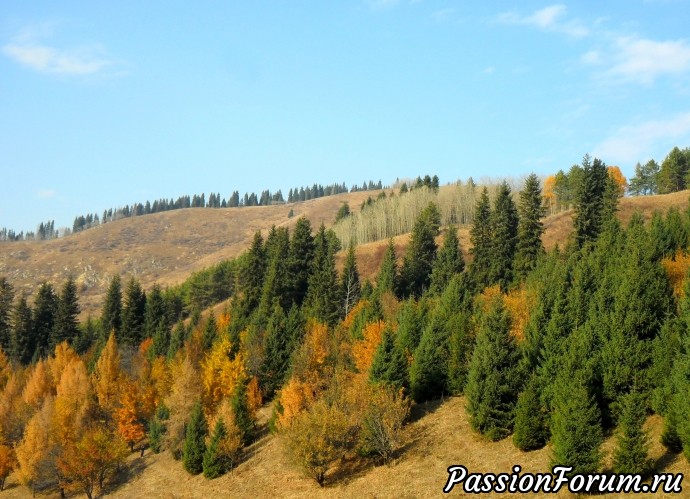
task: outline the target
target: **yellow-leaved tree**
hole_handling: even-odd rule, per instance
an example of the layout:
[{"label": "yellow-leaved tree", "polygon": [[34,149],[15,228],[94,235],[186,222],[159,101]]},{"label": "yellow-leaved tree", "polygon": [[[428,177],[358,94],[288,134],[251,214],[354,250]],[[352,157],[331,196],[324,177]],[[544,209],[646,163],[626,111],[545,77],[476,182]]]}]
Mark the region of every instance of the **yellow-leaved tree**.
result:
[{"label": "yellow-leaved tree", "polygon": [[120,395],[120,384],[122,375],[120,363],[120,357],[114,332],[111,334],[97,362],[92,381],[99,405],[109,415],[113,415],[117,407]]},{"label": "yellow-leaved tree", "polygon": [[47,395],[53,393],[54,388],[52,379],[46,360],[40,359],[36,364],[31,373],[24,388],[22,397],[24,402],[36,410],[42,406],[44,400]]},{"label": "yellow-leaved tree", "polygon": [[52,396],[48,396],[44,401],[42,408],[30,419],[26,427],[23,438],[16,448],[16,456],[18,467],[18,478],[25,485],[31,488],[34,493],[36,488],[52,481],[56,475],[56,467],[57,447],[51,434],[54,414],[54,400]]},{"label": "yellow-leaved tree", "polygon": [[212,348],[206,355],[201,365],[203,388],[203,398],[206,414],[213,414],[221,400],[232,395],[238,385],[247,379],[247,372],[244,357],[241,352],[233,355],[232,343],[226,336],[214,343]]},{"label": "yellow-leaved tree", "polygon": [[54,417],[56,437],[61,445],[76,440],[88,423],[90,413],[91,387],[86,367],[83,361],[78,358],[65,367],[57,387],[57,394],[55,400],[55,410]]}]

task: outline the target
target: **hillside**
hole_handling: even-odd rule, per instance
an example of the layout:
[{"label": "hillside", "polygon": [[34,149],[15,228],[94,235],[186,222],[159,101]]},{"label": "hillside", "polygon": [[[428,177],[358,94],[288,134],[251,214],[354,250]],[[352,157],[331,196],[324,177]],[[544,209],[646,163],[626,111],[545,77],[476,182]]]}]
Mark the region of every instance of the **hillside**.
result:
[{"label": "hillside", "polygon": [[[135,275],[146,289],[156,282],[166,286],[182,282],[193,272],[239,254],[249,246],[253,235],[257,230],[268,231],[272,225],[292,227],[300,216],[306,216],[316,228],[322,221],[328,226],[332,225],[339,207],[346,201],[353,210],[369,197],[375,198],[380,190],[340,194],[288,205],[219,209],[186,209],[120,220],[93,228],[66,238],[47,241],[28,241],[0,244],[0,275],[6,276],[17,291],[33,292],[43,280],[59,285],[70,273],[75,277],[79,286],[80,302],[83,314],[98,313],[110,277],[117,272],[126,278]],[[625,224],[638,209],[649,219],[654,210],[664,211],[673,206],[683,210],[688,206],[689,190],[666,195],[624,198],[620,202],[619,216]],[[547,249],[565,242],[572,229],[572,210],[546,216],[543,240]],[[387,241],[360,244],[357,248],[358,265],[362,278],[372,278],[378,269]],[[459,227],[460,244],[466,254],[470,246],[469,227]],[[408,239],[407,234],[395,238],[397,254],[402,255]],[[338,268],[342,268],[345,252],[341,251],[338,257]],[[295,217],[286,218],[291,207]]]},{"label": "hillside", "polygon": [[[119,220],[92,228],[69,237],[46,241],[25,241],[0,244],[0,275],[6,276],[18,292],[32,293],[43,280],[59,286],[71,273],[75,278],[79,287],[80,304],[84,313],[98,311],[111,276],[118,272],[125,278],[135,275],[145,289],[157,282],[164,286],[182,282],[192,273],[225,259],[235,257],[249,246],[252,237],[257,230],[267,231],[272,225],[292,227],[300,216],[306,216],[316,228],[321,222],[331,226],[338,210],[345,201],[354,209],[370,196],[375,197],[381,191],[365,191],[340,194],[292,204],[240,208],[212,209],[190,208]],[[294,216],[288,219],[290,209],[294,210]]]},{"label": "hillside", "polygon": [[[372,466],[369,462],[351,461],[342,467],[338,475],[330,475],[326,487],[320,488],[313,479],[306,478],[285,454],[279,437],[269,434],[264,427],[271,409],[265,406],[261,412],[263,430],[259,439],[249,448],[243,461],[233,472],[214,480],[205,480],[202,475],[190,476],[168,451],[158,455],[148,452],[142,459],[137,452],[129,457],[129,474],[107,489],[106,496],[117,498],[143,497],[158,498],[249,497],[273,497],[288,498],[307,497],[398,498],[443,497],[442,489],[448,476],[447,467],[454,464],[463,464],[471,472],[509,472],[516,463],[523,467],[523,472],[543,472],[549,469],[551,451],[549,446],[541,450],[525,453],[515,448],[510,438],[495,442],[488,442],[471,430],[465,409],[465,397],[455,397],[418,406],[413,413],[413,422],[406,427],[402,449],[397,458],[390,466]],[[669,454],[659,442],[663,422],[657,415],[648,420],[647,427],[652,442],[650,456],[660,472],[689,474],[690,466],[681,454]],[[2,496],[7,499],[30,497],[29,490],[18,484],[16,475],[10,475]],[[615,442],[610,437],[602,448],[610,454]],[[569,498],[574,496],[565,491],[547,497]],[[463,497],[462,488],[455,488],[449,497]],[[36,497],[53,497],[55,493],[45,492]],[[496,497],[510,497],[508,494],[492,494]],[[670,495],[656,494],[652,497],[671,497]],[[615,497],[607,493],[598,497]]]}]

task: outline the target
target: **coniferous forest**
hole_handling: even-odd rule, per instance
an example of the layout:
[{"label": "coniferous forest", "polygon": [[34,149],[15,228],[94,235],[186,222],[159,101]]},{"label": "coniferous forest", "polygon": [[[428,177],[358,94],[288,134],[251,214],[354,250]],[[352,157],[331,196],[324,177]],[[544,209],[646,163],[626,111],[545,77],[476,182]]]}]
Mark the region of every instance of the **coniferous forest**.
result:
[{"label": "coniferous forest", "polygon": [[[469,248],[461,247],[456,224],[467,222],[446,216],[430,201],[412,223],[408,244],[401,254],[390,240],[374,281],[360,278],[354,236],[345,244],[335,231],[301,217],[292,230],[282,227],[256,233],[247,252],[191,276],[179,286],[143,288],[136,278],[113,275],[99,315],[82,319],[75,280],[42,284],[33,297],[15,290],[8,279],[0,278],[0,489],[11,472],[31,491],[56,490],[96,496],[120,478],[134,452],[170,453],[184,472],[212,479],[228,473],[247,458],[247,448],[259,437],[258,411],[270,411],[269,426],[296,467],[322,486],[343,478],[347,463],[358,459],[387,465],[403,452],[401,435],[414,407],[443,397],[464,396],[471,429],[489,442],[508,438],[525,453],[550,445],[553,464],[573,466],[577,474],[604,470],[602,443],[606,435],[615,435],[614,472],[647,474],[653,471],[645,422],[652,413],[664,418],[663,444],[672,452],[683,452],[690,460],[690,279],[690,210],[657,212],[648,220],[638,212],[624,226],[615,215],[624,191],[619,170],[586,155],[580,165],[543,182],[533,174],[515,191],[505,182],[491,189],[473,183],[465,188],[473,192]],[[542,243],[545,215],[572,207],[573,231],[561,244],[546,252]],[[638,195],[684,187],[686,173],[646,176],[641,166],[633,182]],[[439,189],[437,180],[412,186],[419,193]],[[341,272],[335,268],[338,251],[347,253]],[[396,197],[411,196],[405,183]]]}]

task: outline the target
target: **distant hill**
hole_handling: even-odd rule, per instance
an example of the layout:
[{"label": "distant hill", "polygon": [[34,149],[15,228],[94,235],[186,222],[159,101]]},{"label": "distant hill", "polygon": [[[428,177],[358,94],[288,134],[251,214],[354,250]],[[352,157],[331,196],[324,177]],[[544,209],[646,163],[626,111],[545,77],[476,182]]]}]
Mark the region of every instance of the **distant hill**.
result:
[{"label": "distant hill", "polygon": [[[315,230],[322,221],[327,227],[332,226],[339,209],[346,201],[354,212],[368,197],[375,199],[381,190],[341,194],[285,205],[220,209],[192,208],[118,220],[58,240],[10,242],[0,244],[0,274],[8,278],[17,291],[32,293],[43,280],[59,286],[71,273],[77,281],[83,314],[98,313],[108,283],[112,275],[119,273],[126,279],[131,275],[136,276],[146,290],[156,282],[164,286],[182,282],[193,272],[238,255],[248,247],[255,232],[261,230],[266,233],[272,225],[293,227],[299,217],[307,216]],[[624,198],[620,201],[619,216],[625,224],[637,209],[649,219],[655,209],[664,211],[673,206],[683,210],[687,208],[690,191],[682,191],[673,194]],[[546,216],[544,242],[546,248],[565,243],[572,230],[572,210]],[[357,246],[358,267],[363,278],[373,278],[378,270],[387,241],[378,241]],[[460,242],[466,258],[469,247],[469,226],[459,227]],[[408,238],[406,234],[394,238],[398,257],[403,255]],[[338,269],[342,267],[345,254],[344,250],[337,257]],[[291,208],[295,216],[287,218]]]}]

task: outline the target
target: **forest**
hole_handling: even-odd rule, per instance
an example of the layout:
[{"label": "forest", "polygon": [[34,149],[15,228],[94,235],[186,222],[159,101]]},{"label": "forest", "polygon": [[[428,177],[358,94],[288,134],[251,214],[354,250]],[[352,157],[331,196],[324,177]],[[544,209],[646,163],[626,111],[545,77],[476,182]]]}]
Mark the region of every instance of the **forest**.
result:
[{"label": "forest", "polygon": [[[409,227],[390,227],[377,238],[410,231],[409,243],[401,255],[390,241],[374,282],[359,278],[355,249],[367,231],[353,232],[346,241],[335,231],[300,218],[292,231],[282,226],[256,235],[244,254],[193,275],[180,286],[144,290],[134,277],[113,276],[99,316],[81,321],[77,287],[71,278],[58,287],[44,282],[33,298],[15,291],[8,280],[0,277],[0,491],[11,472],[31,491],[55,490],[93,495],[109,489],[133,452],[171,453],[185,472],[215,479],[240,464],[257,433],[257,411],[268,405],[271,411],[269,430],[279,436],[293,464],[322,486],[343,476],[334,472],[353,459],[388,464],[401,450],[401,433],[415,404],[450,396],[464,395],[471,428],[489,442],[509,438],[523,452],[551,446],[553,464],[574,466],[573,473],[602,471],[604,435],[615,434],[613,472],[647,474],[654,471],[644,422],[651,413],[664,417],[663,444],[672,452],[683,452],[690,460],[690,279],[690,209],[654,213],[648,221],[639,212],[624,226],[615,215],[625,188],[620,170],[586,154],[581,165],[542,183],[536,175],[529,175],[516,193],[506,182],[490,187],[466,183],[461,190],[474,206],[467,216],[429,200],[438,185],[421,183],[343,216],[340,225],[365,216],[365,211],[431,195]],[[546,213],[567,207],[573,210],[573,232],[563,245],[546,252],[542,243]],[[687,149],[674,157],[685,165],[678,182],[663,179],[663,188],[684,187],[689,165]],[[457,224],[469,224],[471,248],[460,248]],[[342,249],[348,253],[342,271],[336,271],[335,254]],[[637,194],[650,194],[662,187],[643,185]]]}]

